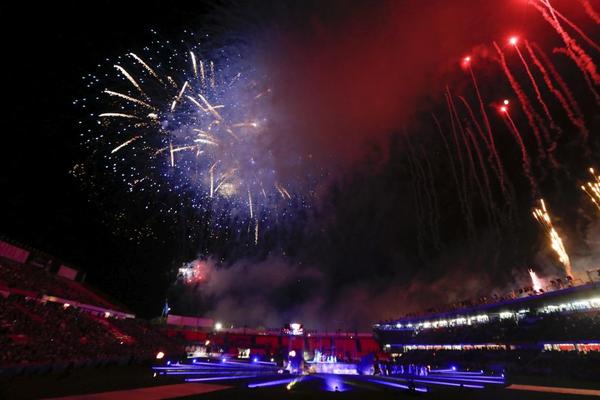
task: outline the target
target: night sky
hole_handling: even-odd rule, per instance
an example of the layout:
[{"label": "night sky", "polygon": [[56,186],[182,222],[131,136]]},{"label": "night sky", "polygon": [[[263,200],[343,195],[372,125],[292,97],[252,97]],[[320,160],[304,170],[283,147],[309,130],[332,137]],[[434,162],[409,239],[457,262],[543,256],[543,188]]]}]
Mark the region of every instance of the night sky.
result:
[{"label": "night sky", "polygon": [[[176,313],[208,315],[236,324],[274,326],[296,319],[315,327],[367,329],[373,321],[451,301],[497,292],[527,284],[527,268],[534,267],[544,278],[559,275],[563,270],[530,212],[539,197],[545,198],[577,272],[593,266],[599,253],[597,211],[577,187],[590,178],[586,168],[598,165],[599,106],[576,64],[551,49],[565,45],[536,9],[523,0],[496,1],[399,1],[213,2],[103,2],[32,6],[27,4],[2,5],[2,14],[13,22],[3,26],[5,115],[2,152],[0,235],[50,253],[87,273],[87,282],[115,298],[143,317],[158,316],[166,297]],[[189,32],[209,36],[208,52],[234,48],[256,67],[273,90],[271,144],[276,164],[287,166],[284,175],[304,175],[294,200],[271,212],[257,245],[243,221],[235,215],[220,219],[218,228],[205,212],[183,205],[177,218],[142,212],[143,205],[158,201],[147,194],[124,195],[121,185],[106,180],[87,185],[71,174],[74,165],[95,160],[81,143],[79,120],[91,120],[74,101],[93,96],[81,77],[121,55],[141,49],[157,37],[174,43],[189,40]],[[534,135],[500,66],[492,41],[497,41],[536,113],[544,114],[521,63],[506,41],[513,34],[536,43],[547,53],[573,93],[590,134],[587,144],[545,85],[538,70],[532,68],[555,124],[542,117],[538,122],[548,133],[545,158],[538,155]],[[457,109],[456,132],[478,132],[459,96],[474,108],[479,123],[483,124],[470,76],[459,64],[469,53],[508,180],[504,193],[483,140],[475,139],[482,153],[480,169],[474,147],[456,146],[444,92],[448,86]],[[510,99],[511,115],[523,136],[539,189],[536,193],[523,173],[521,152],[497,108],[503,98]],[[556,1],[552,3],[593,38],[599,37],[600,29],[576,1]],[[209,281],[189,286],[174,284],[178,267],[199,258],[211,271]],[[600,62],[598,51],[571,32],[593,60]],[[153,233],[140,239],[131,233],[147,228]],[[113,217],[120,210],[130,217],[116,222]],[[443,136],[438,132],[432,114],[441,121]],[[598,11],[600,1],[589,1]]]}]

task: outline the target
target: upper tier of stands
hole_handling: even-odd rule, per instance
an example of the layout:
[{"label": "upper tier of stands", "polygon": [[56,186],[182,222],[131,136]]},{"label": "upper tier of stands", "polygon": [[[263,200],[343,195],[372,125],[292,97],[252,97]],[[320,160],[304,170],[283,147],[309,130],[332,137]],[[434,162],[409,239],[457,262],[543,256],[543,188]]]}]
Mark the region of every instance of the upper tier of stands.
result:
[{"label": "upper tier of stands", "polygon": [[44,269],[30,264],[21,264],[5,259],[0,259],[0,290],[11,291],[38,297],[46,295],[118,311],[124,311],[122,307],[110,302],[99,295],[79,282],[67,279],[51,273]]},{"label": "upper tier of stands", "polygon": [[159,351],[180,355],[183,351],[183,346],[176,340],[170,339],[158,329],[151,327],[145,322],[135,319],[118,319],[95,315],[78,308],[64,304],[16,295],[11,295],[6,297],[0,295],[0,367],[20,365],[80,362],[90,360],[105,360],[117,357],[129,357],[134,356],[139,359],[151,358]]}]

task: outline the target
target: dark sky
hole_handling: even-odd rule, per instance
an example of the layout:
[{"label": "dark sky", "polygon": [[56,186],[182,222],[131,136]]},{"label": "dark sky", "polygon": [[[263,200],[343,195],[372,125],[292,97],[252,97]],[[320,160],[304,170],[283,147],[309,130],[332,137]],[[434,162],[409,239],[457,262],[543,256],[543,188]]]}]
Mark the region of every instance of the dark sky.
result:
[{"label": "dark sky", "polygon": [[171,250],[162,248],[149,255],[146,249],[130,245],[113,236],[110,229],[102,223],[102,209],[88,202],[89,195],[69,173],[75,162],[83,158],[77,125],[82,112],[72,104],[75,99],[87,95],[81,78],[105,58],[121,54],[147,40],[151,27],[166,34],[179,34],[205,14],[207,7],[200,2],[180,8],[167,7],[165,2],[126,3],[114,1],[92,3],[64,2],[60,4],[38,4],[33,10],[30,4],[14,3],[2,5],[2,13],[10,22],[2,27],[6,42],[5,53],[7,62],[3,63],[4,87],[7,94],[6,134],[3,146],[2,203],[2,232],[8,237],[52,254],[88,272],[89,281],[130,305],[135,310],[149,315],[156,314],[164,301],[165,282],[164,269],[170,265]]},{"label": "dark sky", "polygon": [[[444,293],[449,298],[503,288],[523,279],[524,268],[535,263],[550,274],[559,271],[551,253],[543,250],[543,235],[529,217],[534,198],[522,173],[519,152],[504,124],[495,114],[491,117],[514,193],[510,207],[496,185],[492,194],[498,215],[490,222],[472,176],[467,177],[476,235],[468,232],[445,148],[431,120],[431,111],[439,115],[449,136],[450,126],[444,99],[445,84],[476,105],[470,83],[458,66],[460,58],[469,51],[481,60],[479,77],[489,113],[495,100],[514,96],[496,63],[490,43],[514,33],[533,38],[549,53],[560,41],[527,2],[433,1],[367,1],[299,2],[283,6],[278,2],[188,2],[177,5],[172,2],[66,2],[33,7],[26,3],[0,6],[2,14],[12,22],[3,26],[5,118],[2,152],[1,234],[52,254],[88,272],[88,281],[146,317],[158,314],[167,292],[181,312],[205,312],[242,323],[274,324],[297,316],[320,326],[326,313],[341,327],[366,327],[371,319],[394,315],[416,306],[431,305],[431,299]],[[217,41],[238,41],[265,70],[275,88],[280,121],[297,152],[314,157],[313,171],[323,177],[313,189],[317,192],[312,207],[274,226],[256,249],[230,240],[205,242],[202,235],[186,241],[189,222],[155,228],[160,239],[137,243],[125,240],[106,224],[106,203],[96,203],[68,170],[85,157],[76,123],[82,114],[72,101],[87,94],[81,78],[104,60],[144,46],[151,39],[150,28],[176,41],[184,30],[210,31]],[[574,241],[568,242],[580,258],[590,257],[591,212],[576,190],[594,156],[582,160],[575,130],[554,102],[550,105],[562,127],[557,154],[561,167],[553,170],[541,161],[534,167],[544,195],[557,204],[557,220]],[[209,287],[184,290],[170,287],[174,267],[201,254],[226,261],[215,267],[215,280]],[[556,56],[558,69],[567,77],[591,128],[598,125],[598,111],[576,68]],[[597,34],[580,8],[569,6],[563,11]],[[245,320],[236,310],[249,303],[253,320]],[[526,121],[515,109],[515,118],[530,139]],[[528,81],[522,70],[516,74],[524,86]],[[597,150],[597,137],[585,148]],[[511,57],[511,67],[519,68],[518,60]]]}]

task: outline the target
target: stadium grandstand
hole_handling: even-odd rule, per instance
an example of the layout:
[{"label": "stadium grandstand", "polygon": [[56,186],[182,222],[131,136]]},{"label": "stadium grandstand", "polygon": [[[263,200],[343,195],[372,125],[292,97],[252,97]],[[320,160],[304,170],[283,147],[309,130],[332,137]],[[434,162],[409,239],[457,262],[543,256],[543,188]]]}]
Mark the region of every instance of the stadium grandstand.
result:
[{"label": "stadium grandstand", "polygon": [[[186,349],[189,357],[226,357],[244,359],[283,360],[291,350],[304,355],[305,359],[313,360],[315,356],[333,359],[342,362],[356,362],[367,355],[381,353],[381,348],[371,333],[346,332],[340,331],[330,332],[306,331],[296,334],[289,333],[282,329],[259,329],[227,327],[214,330],[215,323],[211,320],[188,317],[182,317],[170,315],[167,321],[167,334],[187,344]],[[201,320],[205,324],[195,322],[194,320]]]},{"label": "stadium grandstand", "polygon": [[153,359],[159,350],[173,354],[183,354],[183,343],[167,336],[164,331],[146,321],[138,319],[124,307],[81,282],[83,275],[80,271],[62,264],[54,258],[36,250],[0,240],[0,349],[0,375],[7,376],[18,374],[56,372],[75,367],[125,364]]},{"label": "stadium grandstand", "polygon": [[412,315],[394,320],[383,321],[374,325],[375,336],[384,349],[395,360],[447,367],[458,365],[462,368],[493,369],[522,373],[551,374],[559,371],[581,377],[600,373],[600,284],[598,280],[599,270],[588,271],[589,281],[576,284],[570,280],[563,282],[554,279],[546,289],[523,288],[497,301],[485,301],[475,306],[460,308],[451,306],[447,312],[427,313],[418,316]]},{"label": "stadium grandstand", "polygon": [[0,348],[0,376],[11,376],[20,374],[58,372],[74,368],[88,366],[119,365],[152,361],[160,352],[173,359],[200,357],[283,361],[292,350],[312,360],[316,357],[343,362],[355,362],[369,354],[381,353],[379,345],[370,333],[344,332],[323,332],[283,329],[261,329],[225,327],[211,319],[169,314],[152,322],[139,319],[125,307],[82,282],[83,273],[40,251],[5,241],[0,241]]}]

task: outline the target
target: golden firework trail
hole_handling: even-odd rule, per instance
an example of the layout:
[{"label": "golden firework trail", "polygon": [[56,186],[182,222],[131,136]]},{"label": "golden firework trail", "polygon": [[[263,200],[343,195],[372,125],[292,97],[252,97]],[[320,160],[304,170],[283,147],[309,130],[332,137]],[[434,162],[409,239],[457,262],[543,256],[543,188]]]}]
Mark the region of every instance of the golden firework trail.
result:
[{"label": "golden firework trail", "polygon": [[124,147],[125,147],[134,141],[140,138],[140,136],[136,136],[132,138],[123,143],[116,147],[111,151],[111,155],[112,154],[118,151]]},{"label": "golden firework trail", "polygon": [[253,205],[252,198],[250,190],[248,190],[248,202],[250,214],[250,218],[253,219]]},{"label": "golden firework trail", "polygon": [[256,128],[258,127],[258,123],[254,122],[242,122],[244,123],[240,123],[232,124],[231,126],[232,128],[249,127]]},{"label": "golden firework trail", "polygon": [[141,105],[152,110],[156,110],[156,108],[149,104],[143,101],[124,94],[106,89],[104,93],[109,95],[112,96],[119,97],[133,103]]},{"label": "golden firework trail", "polygon": [[121,74],[125,76],[125,77],[138,90],[143,96],[147,98],[148,97],[136,80],[122,67],[119,65],[114,65],[114,66]]},{"label": "golden firework trail", "polygon": [[562,240],[560,236],[553,226],[550,216],[546,208],[544,200],[540,198],[540,208],[534,208],[533,212],[533,216],[546,230],[550,240],[551,247],[558,256],[559,260],[563,265],[567,276],[572,276],[572,269],[570,259],[568,253],[567,253]]},{"label": "golden firework trail", "polygon": [[159,75],[146,63],[138,56],[134,53],[133,54],[132,52],[128,54],[133,58],[139,63],[154,77],[160,82],[163,83],[163,82]]},{"label": "golden firework trail", "polygon": [[203,107],[194,97],[187,95],[186,98],[199,108],[201,111],[205,112],[209,111]]},{"label": "golden firework trail", "polygon": [[593,168],[589,168],[589,172],[592,174],[593,180],[588,182],[584,185],[581,186],[581,188],[586,194],[596,207],[600,210],[600,175],[597,175]]},{"label": "golden firework trail", "polygon": [[140,118],[134,115],[122,113],[103,113],[98,115],[100,116],[98,117],[108,117],[123,118],[134,119],[138,119]]},{"label": "golden firework trail", "polygon": [[181,146],[173,148],[172,147],[172,151],[173,153],[188,150],[194,150],[198,147],[195,145],[188,145],[184,146]]},{"label": "golden firework trail", "polygon": [[215,107],[212,106],[208,101],[202,94],[198,94],[198,97],[203,101],[207,108],[206,111],[207,111],[214,115],[218,120],[223,121],[223,117],[216,111],[216,108],[220,108],[219,106]]},{"label": "golden firework trail", "polygon": [[205,75],[204,62],[201,60],[200,59],[199,66],[200,64],[200,70],[201,84],[204,88],[205,86]]},{"label": "golden firework trail", "polygon": [[291,199],[291,195],[290,194],[283,186],[278,183],[275,184],[276,188],[277,189],[282,197],[282,198],[286,198]]},{"label": "golden firework trail", "polygon": [[259,223],[258,219],[255,219],[255,230],[254,234],[255,238],[255,245],[259,244],[258,243],[259,235]]},{"label": "golden firework trail", "polygon": [[171,107],[171,111],[172,113],[175,109],[176,105],[181,98],[184,92],[188,86],[188,81],[186,81],[178,94],[178,95],[173,101]]},{"label": "golden firework trail", "polygon": [[542,281],[532,269],[529,269],[528,272],[529,273],[534,291],[538,292],[543,289],[543,283]]},{"label": "golden firework trail", "polygon": [[199,136],[197,139],[194,139],[194,142],[204,144],[216,146],[218,146],[218,143],[214,141],[204,137]]},{"label": "golden firework trail", "polygon": [[174,79],[171,76],[167,75],[166,77],[170,84],[175,88],[179,87],[178,86]]},{"label": "golden firework trail", "polygon": [[211,87],[214,88],[215,88],[216,85],[215,74],[214,62],[212,61],[210,61],[211,82]]},{"label": "golden firework trail", "polygon": [[197,79],[198,78],[198,74],[197,61],[195,56],[193,52],[191,51],[190,50],[191,61],[192,59],[192,64],[194,75]]},{"label": "golden firework trail", "polygon": [[210,178],[210,197],[212,198],[214,194],[214,169],[217,164],[218,164],[218,161],[211,166],[209,170]]},{"label": "golden firework trail", "polygon": [[228,179],[232,177],[237,171],[237,169],[231,169],[231,170],[227,172],[221,176],[220,181],[214,190],[216,192],[218,192],[221,187],[226,183]]}]

